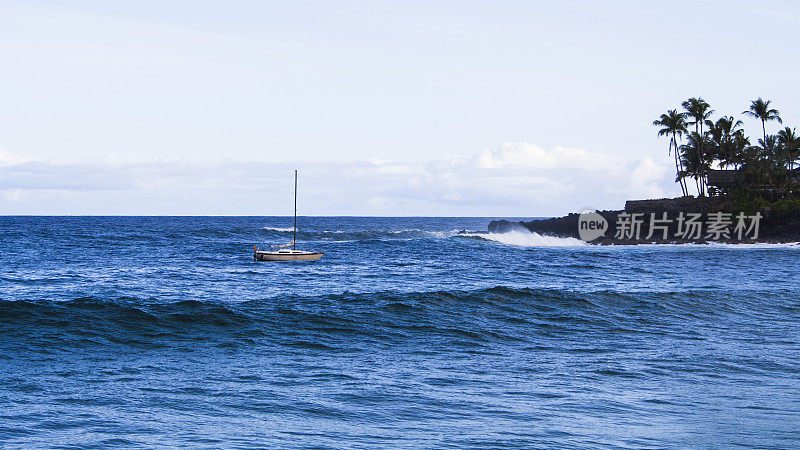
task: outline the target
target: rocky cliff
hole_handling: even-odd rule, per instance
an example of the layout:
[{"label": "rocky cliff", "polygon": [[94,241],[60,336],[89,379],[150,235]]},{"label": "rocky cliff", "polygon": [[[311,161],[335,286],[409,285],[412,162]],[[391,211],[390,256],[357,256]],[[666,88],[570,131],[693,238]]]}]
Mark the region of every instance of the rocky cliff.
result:
[{"label": "rocky cliff", "polygon": [[[767,208],[754,212],[737,211],[731,200],[723,198],[697,198],[686,197],[674,199],[637,200],[626,202],[625,209],[596,212],[608,223],[604,235],[590,242],[594,244],[688,243],[724,242],[729,243],[749,243],[758,242],[771,243],[800,242],[800,209],[779,210]],[[573,213],[566,216],[525,222],[513,222],[505,220],[493,221],[489,224],[489,232],[501,233],[517,229],[524,229],[543,235],[581,239],[580,227],[587,224],[581,222],[581,215]]]}]

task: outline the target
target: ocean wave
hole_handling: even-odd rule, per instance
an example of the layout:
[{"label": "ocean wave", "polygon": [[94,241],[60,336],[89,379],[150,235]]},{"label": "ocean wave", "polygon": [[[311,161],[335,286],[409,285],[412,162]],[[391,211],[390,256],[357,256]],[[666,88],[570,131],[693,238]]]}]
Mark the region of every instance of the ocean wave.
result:
[{"label": "ocean wave", "polygon": [[[380,240],[405,240],[409,239],[444,238],[449,238],[459,233],[459,230],[442,231],[426,230],[415,228],[407,228],[396,230],[369,229],[355,230],[314,230],[302,229],[298,230],[298,238],[306,240],[337,241]],[[263,227],[262,230],[278,233],[291,234],[294,230],[290,228]]]},{"label": "ocean wave", "polygon": [[502,233],[481,232],[455,233],[456,237],[472,238],[497,242],[508,245],[527,247],[590,247],[594,249],[631,249],[642,248],[713,249],[753,250],[764,249],[793,249],[800,250],[800,242],[782,243],[749,243],[745,242],[741,243],[713,242],[703,243],[681,243],[669,244],[644,242],[639,244],[629,245],[599,245],[586,242],[576,238],[543,235],[523,229],[515,229]]},{"label": "ocean wave", "polygon": [[543,235],[533,232],[518,230],[513,230],[503,233],[464,233],[457,235],[461,237],[474,238],[496,242],[508,245],[527,247],[581,247],[589,245],[585,242],[575,238],[566,238]]},{"label": "ocean wave", "polygon": [[267,231],[282,232],[286,233],[287,232],[293,232],[295,228],[291,227],[273,227],[265,226],[260,229]]},{"label": "ocean wave", "polygon": [[310,297],[282,296],[248,302],[186,301],[164,303],[127,297],[111,300],[84,298],[66,301],[0,301],[0,331],[5,336],[0,348],[11,346],[18,349],[35,348],[47,351],[92,345],[128,345],[136,347],[160,348],[166,345],[183,345],[187,342],[219,342],[226,345],[248,345],[255,342],[292,346],[302,342],[312,342],[333,350],[353,347],[352,340],[405,344],[412,341],[424,343],[434,339],[472,347],[493,341],[526,341],[535,336],[568,336],[611,329],[623,333],[659,333],[680,331],[687,321],[715,320],[721,315],[751,314],[756,309],[761,318],[797,313],[796,304],[761,300],[770,297],[756,293],[738,299],[717,291],[627,293],[614,291],[578,292],[568,289],[498,287],[467,291],[342,293]]},{"label": "ocean wave", "polygon": [[630,245],[626,244],[595,245],[591,244],[592,248],[603,249],[654,249],[701,250],[717,249],[722,250],[754,250],[781,249],[800,250],[800,242],[780,243],[768,243],[760,242],[748,243],[709,242],[705,243],[643,243]]},{"label": "ocean wave", "polygon": [[714,242],[710,242],[706,244],[678,244],[681,245],[687,245],[701,247],[740,249],[748,250],[749,249],[800,249],[800,242],[784,243],[734,243]]},{"label": "ocean wave", "polygon": [[[354,230],[350,231],[342,230],[298,230],[298,237],[305,240],[335,241],[340,242],[370,240],[394,240],[427,239],[469,238],[496,242],[508,245],[531,247],[566,247],[587,246],[586,242],[573,238],[564,238],[542,235],[524,230],[513,230],[505,233],[471,232],[456,229],[445,231],[427,230],[412,228],[395,230]],[[291,233],[293,229],[267,228],[272,232]]]}]

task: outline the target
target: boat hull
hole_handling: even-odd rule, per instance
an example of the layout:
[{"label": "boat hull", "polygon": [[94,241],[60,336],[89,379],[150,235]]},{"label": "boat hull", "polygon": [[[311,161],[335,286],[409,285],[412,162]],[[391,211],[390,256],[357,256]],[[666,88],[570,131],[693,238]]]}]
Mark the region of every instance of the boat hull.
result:
[{"label": "boat hull", "polygon": [[257,261],[314,261],[319,259],[325,254],[321,252],[308,252],[302,251],[282,252],[278,252],[256,251],[253,258]]}]

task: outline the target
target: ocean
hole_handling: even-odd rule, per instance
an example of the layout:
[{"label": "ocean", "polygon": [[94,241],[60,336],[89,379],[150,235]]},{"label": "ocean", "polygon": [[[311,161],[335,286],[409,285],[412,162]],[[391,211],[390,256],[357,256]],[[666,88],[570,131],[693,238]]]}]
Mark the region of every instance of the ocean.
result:
[{"label": "ocean", "polygon": [[300,217],[297,248],[326,252],[321,261],[302,263],[253,262],[252,247],[291,241],[291,217],[0,217],[0,447],[94,448],[98,447],[443,448],[556,447],[800,447],[800,245],[654,245],[601,247],[519,231],[496,235],[485,232],[491,218],[416,218]]}]

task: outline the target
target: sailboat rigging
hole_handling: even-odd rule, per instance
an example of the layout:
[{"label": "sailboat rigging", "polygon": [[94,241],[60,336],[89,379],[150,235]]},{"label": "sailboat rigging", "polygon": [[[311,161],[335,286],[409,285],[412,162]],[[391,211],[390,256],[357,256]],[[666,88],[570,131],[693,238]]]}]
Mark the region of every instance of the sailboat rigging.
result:
[{"label": "sailboat rigging", "polygon": [[[275,251],[269,250],[259,250],[253,245],[254,254],[253,256],[255,261],[312,261],[320,259],[324,253],[320,252],[305,251],[296,249],[297,227],[297,194],[298,172],[299,171],[295,170],[294,188],[294,214],[293,237],[292,241],[288,244],[276,245],[271,245],[270,248],[281,248]],[[284,248],[291,246],[291,249]]]}]

